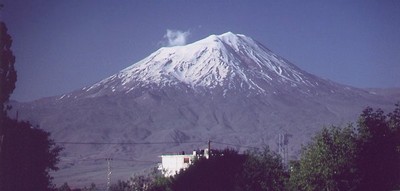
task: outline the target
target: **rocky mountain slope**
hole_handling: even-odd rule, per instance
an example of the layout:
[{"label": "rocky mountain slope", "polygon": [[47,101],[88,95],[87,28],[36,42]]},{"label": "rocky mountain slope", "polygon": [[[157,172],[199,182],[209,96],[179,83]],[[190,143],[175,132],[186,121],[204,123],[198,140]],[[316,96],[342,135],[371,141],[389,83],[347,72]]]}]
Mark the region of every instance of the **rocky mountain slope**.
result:
[{"label": "rocky mountain slope", "polygon": [[69,182],[73,185],[86,185],[92,182],[99,184],[106,183],[106,165],[105,158],[112,157],[114,166],[113,177],[125,179],[133,173],[154,166],[161,154],[192,150],[205,147],[208,140],[212,140],[212,147],[220,148],[231,147],[241,150],[268,145],[273,149],[277,149],[278,135],[283,134],[289,135],[288,152],[290,160],[297,157],[302,144],[306,144],[314,133],[325,125],[335,124],[340,125],[354,120],[364,107],[368,106],[384,108],[390,108],[396,102],[392,98],[319,78],[300,69],[293,64],[269,50],[248,36],[228,32],[221,35],[212,35],[204,39],[185,46],[167,47],[162,48],[142,60],[95,84],[61,96],[45,98],[29,103],[16,103],[13,108],[19,111],[19,118],[29,120],[52,133],[52,137],[58,142],[67,142],[62,158],[60,171],[55,174],[57,183]]}]

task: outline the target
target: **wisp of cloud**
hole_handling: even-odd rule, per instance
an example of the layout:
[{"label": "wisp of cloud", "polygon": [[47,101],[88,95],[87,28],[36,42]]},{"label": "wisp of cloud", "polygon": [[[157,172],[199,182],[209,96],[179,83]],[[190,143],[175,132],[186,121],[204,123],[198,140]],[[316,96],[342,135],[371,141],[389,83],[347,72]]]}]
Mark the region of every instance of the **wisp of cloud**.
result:
[{"label": "wisp of cloud", "polygon": [[167,41],[167,46],[176,46],[185,45],[188,37],[190,34],[190,32],[188,31],[182,32],[184,31],[177,30],[173,30],[167,29],[167,31],[164,37]]}]

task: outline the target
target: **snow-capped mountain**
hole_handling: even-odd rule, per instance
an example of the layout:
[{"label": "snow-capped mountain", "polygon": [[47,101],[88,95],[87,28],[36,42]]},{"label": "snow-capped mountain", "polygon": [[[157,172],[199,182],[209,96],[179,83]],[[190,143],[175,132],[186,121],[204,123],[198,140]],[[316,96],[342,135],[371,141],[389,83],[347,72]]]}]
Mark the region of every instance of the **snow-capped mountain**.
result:
[{"label": "snow-capped mountain", "polygon": [[[19,111],[19,119],[28,120],[50,132],[55,141],[110,143],[146,143],[165,142],[174,144],[155,144],[129,145],[110,144],[98,145],[67,145],[62,157],[61,170],[55,174],[55,182],[83,186],[94,182],[98,184],[103,182],[102,172],[104,164],[97,159],[112,157],[126,159],[121,161],[115,160],[113,165],[119,165],[113,175],[117,178],[126,179],[134,172],[152,165],[135,162],[127,164],[123,161],[156,161],[161,154],[203,148],[209,140],[235,146],[239,151],[248,148],[243,146],[262,147],[267,145],[276,150],[278,137],[283,134],[290,135],[287,151],[291,159],[296,158],[302,144],[306,144],[314,133],[323,127],[332,124],[340,125],[355,120],[365,106],[385,108],[392,107],[395,101],[392,97],[384,97],[361,89],[350,87],[319,78],[302,70],[249,37],[229,32],[221,35],[213,35],[188,45],[161,48],[142,60],[99,82],[67,94],[43,99],[28,103],[15,103],[13,109]],[[213,144],[213,148],[223,148],[227,146]]]},{"label": "snow-capped mountain", "polygon": [[[304,93],[319,93],[314,90],[320,86],[329,83],[303,71],[283,58],[275,54],[253,39],[244,35],[229,32],[219,35],[212,35],[206,38],[188,45],[171,47],[163,47],[142,60],[119,72],[91,86],[83,88],[80,96],[87,97],[93,97],[112,94],[114,92],[121,92],[128,93],[136,89],[146,87],[184,86],[195,90],[204,89],[208,91],[223,90],[224,94],[238,91],[256,94],[270,94],[279,92],[292,87]],[[336,87],[329,91],[335,91]]]}]

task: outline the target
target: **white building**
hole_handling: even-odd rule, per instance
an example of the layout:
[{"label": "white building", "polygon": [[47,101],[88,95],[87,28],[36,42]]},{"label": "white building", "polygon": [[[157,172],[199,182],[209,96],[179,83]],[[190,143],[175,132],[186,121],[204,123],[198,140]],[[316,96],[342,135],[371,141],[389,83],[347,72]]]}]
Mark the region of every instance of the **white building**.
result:
[{"label": "white building", "polygon": [[193,150],[193,154],[186,154],[182,153],[182,154],[161,155],[162,161],[161,165],[159,166],[159,170],[161,170],[163,175],[166,177],[173,176],[177,174],[182,170],[186,169],[187,168],[192,164],[194,160],[200,157],[204,157],[208,158],[208,151],[207,149],[204,151],[198,152]]}]

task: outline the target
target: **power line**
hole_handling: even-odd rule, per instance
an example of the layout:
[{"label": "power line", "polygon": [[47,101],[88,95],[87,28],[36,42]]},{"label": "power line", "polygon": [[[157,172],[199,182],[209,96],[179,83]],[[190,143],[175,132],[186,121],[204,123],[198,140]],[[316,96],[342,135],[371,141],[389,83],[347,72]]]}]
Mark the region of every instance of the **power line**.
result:
[{"label": "power line", "polygon": [[[65,159],[61,159],[60,162],[70,162],[87,161],[98,161],[111,159],[109,158],[94,158],[78,159],[71,159],[63,158]],[[159,162],[155,161],[153,161],[139,160],[133,159],[119,158],[111,158],[113,160],[118,161],[134,162],[143,163],[155,163],[155,164]],[[66,159],[68,160],[63,160]]]},{"label": "power line", "polygon": [[166,144],[190,144],[199,143],[203,143],[206,141],[202,141],[184,142],[119,142],[121,143],[115,142],[75,142],[65,141],[63,142],[56,142],[54,143],[61,144],[80,145],[147,145]]},{"label": "power line", "polygon": [[223,145],[231,146],[243,148],[260,149],[259,147],[246,146],[234,144],[228,143],[219,142],[211,141],[211,143],[213,143]]},{"label": "power line", "polygon": [[[76,142],[68,141],[64,141],[62,142],[56,142],[54,143],[60,144],[79,145],[154,145],[173,144],[190,144],[203,143],[207,143],[207,141],[202,141],[182,142]],[[217,142],[210,140],[211,144],[212,143],[223,145],[238,147],[243,148],[259,149],[261,148],[257,147],[243,145],[228,143],[221,142]]]},{"label": "power line", "polygon": [[[261,148],[257,147],[243,145],[228,143],[221,142],[217,142],[210,140],[208,141],[202,141],[180,142],[119,142],[121,143],[115,142],[74,142],[70,141],[60,142],[56,142],[54,143],[60,144],[81,145],[151,145],[172,144],[187,144],[204,143],[208,143],[207,145],[211,143],[229,146],[237,147],[242,148],[259,149]],[[64,160],[61,158],[60,162],[67,162],[88,161],[92,161],[107,160],[110,158],[80,158],[79,160],[77,156],[77,159],[72,159],[68,160],[66,157],[67,160]],[[120,161],[134,162],[143,163],[150,163],[155,164],[159,162],[154,161],[137,160],[133,159],[119,158],[112,158],[113,160]]]},{"label": "power line", "polygon": [[153,161],[141,160],[130,159],[116,158],[112,158],[112,160],[119,161],[129,162],[144,163],[156,164],[160,162],[157,161]]}]

